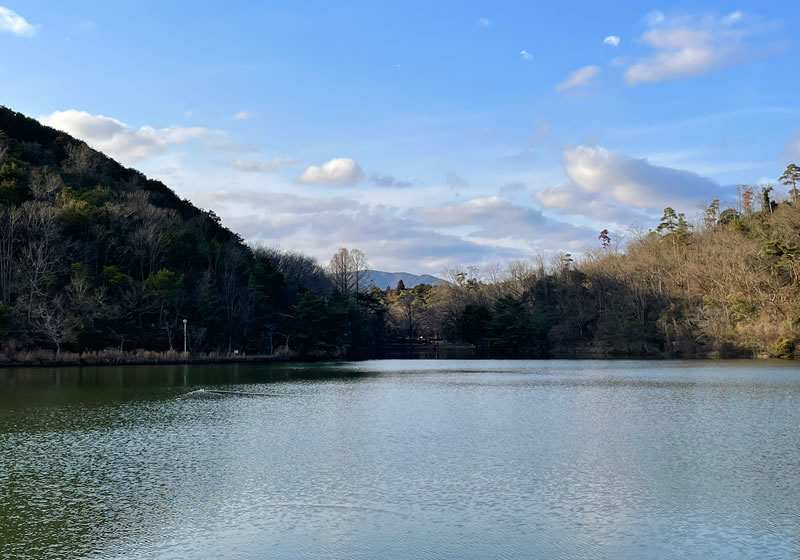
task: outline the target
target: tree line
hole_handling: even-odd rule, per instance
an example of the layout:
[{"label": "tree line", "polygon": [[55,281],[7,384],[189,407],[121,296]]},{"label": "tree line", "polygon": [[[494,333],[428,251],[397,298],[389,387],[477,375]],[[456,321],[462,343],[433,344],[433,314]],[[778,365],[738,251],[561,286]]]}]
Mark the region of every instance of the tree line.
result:
[{"label": "tree line", "polygon": [[0,357],[12,361],[20,351],[37,348],[53,351],[152,350],[187,349],[191,352],[267,354],[298,358],[380,357],[389,349],[446,341],[471,346],[484,356],[546,356],[560,353],[753,356],[797,357],[800,346],[800,204],[797,190],[800,168],[790,164],[780,181],[789,187],[788,200],[773,201],[773,187],[741,187],[736,207],[724,208],[716,200],[704,206],[700,218],[692,220],[668,207],[653,229],[634,233],[623,246],[607,229],[600,232],[598,248],[575,260],[569,253],[514,262],[506,266],[465,267],[447,271],[442,285],[375,287],[369,278],[367,256],[357,249],[340,248],[325,267],[306,255],[271,247],[248,247],[238,235],[224,227],[214,212],[201,210],[163,185],[119,164],[69,136],[5,108],[0,108]]}]

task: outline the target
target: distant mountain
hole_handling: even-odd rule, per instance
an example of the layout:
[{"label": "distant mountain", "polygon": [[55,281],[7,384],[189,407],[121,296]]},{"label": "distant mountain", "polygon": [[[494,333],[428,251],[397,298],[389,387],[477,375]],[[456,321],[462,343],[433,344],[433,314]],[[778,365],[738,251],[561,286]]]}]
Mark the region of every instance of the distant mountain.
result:
[{"label": "distant mountain", "polygon": [[430,275],[418,275],[402,272],[386,272],[374,270],[368,270],[368,274],[371,280],[371,283],[381,289],[384,289],[389,286],[394,289],[401,278],[406,288],[412,288],[417,285],[422,284],[438,285],[446,283],[442,280]]}]

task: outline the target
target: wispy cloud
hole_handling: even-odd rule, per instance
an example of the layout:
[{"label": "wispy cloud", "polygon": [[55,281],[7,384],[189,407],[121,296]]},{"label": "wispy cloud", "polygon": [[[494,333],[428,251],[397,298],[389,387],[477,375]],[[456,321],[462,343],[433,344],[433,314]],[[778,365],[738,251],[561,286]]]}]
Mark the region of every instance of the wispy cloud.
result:
[{"label": "wispy cloud", "polygon": [[221,131],[198,127],[171,126],[159,129],[147,125],[136,128],[115,119],[101,115],[93,115],[84,111],[71,109],[63,111],[56,111],[48,115],[39,116],[39,121],[46,125],[68,133],[86,142],[95,149],[102,151],[124,162],[131,162],[148,156],[162,150],[169,145],[182,143],[201,138],[216,139],[225,138],[225,134]]},{"label": "wispy cloud", "polygon": [[469,186],[469,182],[454,172],[451,171],[446,173],[445,181],[449,187],[454,188],[460,188]]},{"label": "wispy cloud", "polygon": [[487,27],[491,24],[489,19],[485,17],[481,17],[478,21],[478,25],[481,27]]},{"label": "wispy cloud", "polygon": [[304,171],[300,177],[300,182],[310,184],[325,184],[341,186],[351,186],[360,182],[364,179],[364,173],[358,164],[352,158],[334,158],[319,166],[310,166]]},{"label": "wispy cloud", "polygon": [[523,183],[518,181],[513,181],[503,185],[499,190],[499,194],[502,196],[512,196],[518,194],[523,193],[527,190],[527,186]]},{"label": "wispy cloud", "polygon": [[522,59],[528,61],[533,59],[533,55],[526,50],[524,49],[519,52],[522,58]]},{"label": "wispy cloud", "polygon": [[23,17],[7,7],[0,6],[0,31],[5,31],[19,36],[28,37],[32,37],[36,32],[36,27],[32,25]]},{"label": "wispy cloud", "polygon": [[234,114],[233,118],[236,120],[248,120],[253,119],[257,116],[253,113],[245,110],[243,110]]},{"label": "wispy cloud", "polygon": [[298,164],[296,160],[289,158],[283,158],[277,157],[266,161],[242,160],[236,160],[228,162],[228,166],[232,169],[244,172],[255,173],[264,173],[273,171],[280,166]]},{"label": "wispy cloud", "polygon": [[610,46],[615,47],[617,47],[620,43],[620,36],[611,35],[604,38],[603,43]]},{"label": "wispy cloud", "polygon": [[406,181],[399,180],[390,174],[382,175],[376,173],[372,173],[369,178],[370,183],[376,186],[382,187],[403,188],[411,187],[413,183]]},{"label": "wispy cloud", "polygon": [[566,243],[589,239],[585,229],[547,218],[538,210],[529,206],[517,204],[495,196],[486,198],[476,198],[460,204],[435,207],[418,208],[408,212],[418,215],[426,225],[434,227],[468,229],[472,230],[466,237],[471,238],[497,241],[503,239],[520,240],[532,243],[548,239],[555,243]]},{"label": "wispy cloud", "polygon": [[741,65],[770,51],[763,45],[748,45],[746,38],[776,29],[776,22],[769,23],[737,11],[723,16],[684,16],[668,17],[660,12],[651,13],[645,20],[651,28],[640,35],[639,40],[652,48],[653,52],[649,57],[640,59],[629,66],[625,72],[625,81],[631,85],[699,75],[728,66]]},{"label": "wispy cloud", "polygon": [[585,87],[589,85],[592,79],[600,70],[599,66],[591,65],[580,68],[573,72],[563,81],[557,85],[557,90],[560,91],[576,87]]},{"label": "wispy cloud", "polygon": [[722,18],[722,22],[727,25],[734,24],[742,20],[744,14],[740,11],[734,11],[727,15]]},{"label": "wispy cloud", "polygon": [[653,10],[646,15],[644,19],[645,23],[650,26],[655,26],[660,24],[665,21],[665,16],[662,11],[657,10]]}]

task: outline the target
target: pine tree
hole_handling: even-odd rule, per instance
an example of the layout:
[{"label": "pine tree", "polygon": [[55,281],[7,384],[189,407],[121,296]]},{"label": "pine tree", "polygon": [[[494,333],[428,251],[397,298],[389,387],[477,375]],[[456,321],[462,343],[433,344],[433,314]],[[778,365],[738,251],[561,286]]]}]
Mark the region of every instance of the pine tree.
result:
[{"label": "pine tree", "polygon": [[797,187],[797,183],[800,182],[800,167],[791,162],[786,168],[783,174],[779,179],[785,186],[791,186],[789,192],[792,198],[792,202],[796,205],[800,196]]},{"label": "pine tree", "polygon": [[664,213],[659,224],[656,229],[658,233],[665,236],[673,233],[678,229],[679,223],[678,216],[673,208],[668,207],[664,209]]},{"label": "pine tree", "polygon": [[719,213],[720,203],[719,199],[714,199],[708,206],[705,211],[704,220],[704,224],[706,229],[710,229],[714,227],[717,223],[719,218]]},{"label": "pine tree", "polygon": [[774,208],[774,204],[771,199],[770,194],[774,189],[771,185],[763,185],[761,188],[761,209],[762,213],[772,213]]}]

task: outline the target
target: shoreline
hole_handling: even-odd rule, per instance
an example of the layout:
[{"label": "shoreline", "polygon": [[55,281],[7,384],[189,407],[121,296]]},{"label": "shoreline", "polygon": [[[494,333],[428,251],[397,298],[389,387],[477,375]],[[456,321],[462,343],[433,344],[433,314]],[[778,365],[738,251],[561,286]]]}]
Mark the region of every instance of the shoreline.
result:
[{"label": "shoreline", "polygon": [[[722,355],[715,353],[686,356],[666,355],[659,353],[644,354],[634,353],[560,352],[555,352],[545,355],[536,355],[511,357],[505,356],[494,357],[482,355],[467,356],[443,356],[409,355],[405,356],[391,355],[377,357],[369,356],[348,358],[301,356],[261,355],[239,356],[175,356],[170,353],[159,354],[148,352],[142,356],[132,353],[128,356],[83,355],[76,357],[71,356],[62,358],[0,361],[0,369],[21,368],[78,368],[86,366],[136,366],[159,365],[196,365],[229,364],[303,363],[342,362],[350,361],[357,362],[371,360],[387,361],[392,360],[484,360],[514,361],[527,360],[570,360],[575,361],[598,360],[679,360],[688,361],[711,360],[760,360],[777,359],[764,354],[748,356],[736,355]],[[795,360],[780,360],[790,362]]]}]

